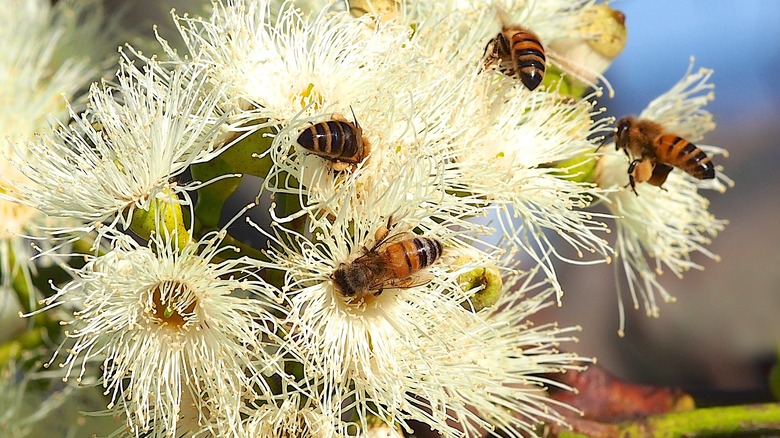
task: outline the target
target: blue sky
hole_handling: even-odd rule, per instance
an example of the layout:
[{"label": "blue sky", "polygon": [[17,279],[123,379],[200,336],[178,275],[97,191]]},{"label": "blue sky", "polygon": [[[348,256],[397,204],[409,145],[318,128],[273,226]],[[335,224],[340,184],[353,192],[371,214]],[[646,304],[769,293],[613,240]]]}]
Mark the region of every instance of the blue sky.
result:
[{"label": "blue sky", "polygon": [[615,100],[607,104],[615,114],[638,112],[653,98],[667,89],[681,77],[688,65],[690,56],[695,55],[696,65],[715,69],[713,80],[716,84],[716,99],[710,107],[720,125],[754,115],[775,119],[780,113],[780,0],[746,0],[741,2],[721,0],[631,0],[614,2],[612,6],[625,12],[629,35],[626,48],[606,74],[619,93]]}]

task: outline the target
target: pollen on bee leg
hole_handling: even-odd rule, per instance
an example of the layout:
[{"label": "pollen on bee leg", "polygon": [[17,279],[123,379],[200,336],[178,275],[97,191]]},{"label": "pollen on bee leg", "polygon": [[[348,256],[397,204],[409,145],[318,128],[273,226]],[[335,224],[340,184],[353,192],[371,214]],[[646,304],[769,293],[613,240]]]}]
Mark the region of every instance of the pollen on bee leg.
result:
[{"label": "pollen on bee leg", "polygon": [[347,169],[352,165],[350,163],[338,161],[334,161],[332,165],[332,169],[337,172],[341,172]]},{"label": "pollen on bee leg", "polygon": [[643,160],[639,161],[633,171],[634,179],[636,183],[645,182],[649,180],[652,173],[654,167],[654,163],[650,160]]}]

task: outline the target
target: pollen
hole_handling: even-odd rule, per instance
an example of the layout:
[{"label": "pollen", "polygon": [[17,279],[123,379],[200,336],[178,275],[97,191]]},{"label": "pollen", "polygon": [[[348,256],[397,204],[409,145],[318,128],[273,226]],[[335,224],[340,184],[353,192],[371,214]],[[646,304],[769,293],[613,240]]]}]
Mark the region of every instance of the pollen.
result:
[{"label": "pollen", "polygon": [[176,328],[181,327],[193,319],[197,300],[191,289],[187,284],[176,281],[162,281],[151,288],[153,318],[160,322]]},{"label": "pollen", "polygon": [[300,95],[301,96],[300,103],[302,108],[304,108],[311,103],[313,110],[318,110],[321,106],[323,102],[323,98],[321,94],[313,89],[316,87],[313,83],[309,83],[307,87]]}]

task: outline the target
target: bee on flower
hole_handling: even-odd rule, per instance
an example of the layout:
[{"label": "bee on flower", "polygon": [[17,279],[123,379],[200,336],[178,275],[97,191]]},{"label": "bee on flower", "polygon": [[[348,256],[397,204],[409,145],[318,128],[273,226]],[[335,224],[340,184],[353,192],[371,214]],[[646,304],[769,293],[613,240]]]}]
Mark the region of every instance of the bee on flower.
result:
[{"label": "bee on flower", "polygon": [[[657,277],[667,270],[680,278],[690,269],[703,269],[702,265],[692,260],[691,256],[696,252],[717,261],[717,256],[706,247],[724,227],[727,221],[716,219],[709,211],[709,201],[700,193],[704,188],[723,192],[732,182],[716,166],[712,168],[712,178],[699,178],[675,167],[688,164],[660,163],[655,158],[647,159],[651,181],[631,184],[635,178],[625,153],[606,146],[604,155],[600,157],[596,177],[599,187],[608,189],[606,205],[615,217],[616,244],[615,249],[619,268],[625,272],[634,308],[638,308],[641,301],[648,316],[658,316],[657,295],[667,302],[673,300]],[[689,142],[697,142],[715,126],[711,114],[703,108],[713,97],[710,70],[703,69],[693,72],[693,64],[676,85],[653,101],[638,116],[639,120],[647,120]],[[726,154],[724,149],[702,145],[697,148],[706,158]],[[620,302],[620,332],[624,326],[624,309]],[[661,170],[665,179],[658,180]]]},{"label": "bee on flower", "polygon": [[[472,247],[470,233],[479,232],[480,226],[452,218],[443,222],[433,219],[461,204],[454,199],[438,204],[428,204],[437,185],[418,183],[430,171],[415,162],[391,182],[387,192],[375,190],[355,202],[344,202],[339,216],[331,219],[326,215],[311,222],[310,239],[278,224],[272,228],[267,262],[257,261],[260,267],[285,271],[285,283],[280,289],[293,303],[283,325],[290,328],[290,352],[303,361],[304,379],[322,411],[332,412],[337,429],[344,433],[352,426],[337,419],[353,417],[359,431],[369,430],[369,418],[379,418],[390,426],[411,431],[410,420],[420,421],[450,437],[464,432],[472,437],[479,429],[511,424],[502,430],[529,430],[539,418],[532,414],[548,407],[546,399],[534,383],[527,395],[506,388],[525,385],[534,379],[525,374],[529,360],[551,373],[575,365],[583,359],[569,355],[559,356],[543,347],[527,358],[512,347],[495,351],[496,336],[505,340],[508,346],[528,335],[528,341],[546,346],[546,336],[567,340],[563,333],[546,326],[539,332],[518,330],[519,324],[551,295],[551,288],[535,300],[521,301],[522,291],[505,291],[509,298],[499,316],[486,307],[479,311],[467,303],[479,289],[463,288],[460,281],[464,274],[494,262],[499,252],[487,253]],[[363,282],[347,270],[360,268],[363,263],[370,263],[366,289],[353,295],[344,291]],[[490,397],[476,396],[472,389],[475,382],[463,378],[463,367],[472,369]],[[494,365],[506,362],[505,373],[493,373]],[[490,351],[496,354],[479,362],[474,356]],[[545,283],[529,282],[524,284],[531,290]],[[552,410],[549,418],[559,418]],[[342,400],[355,400],[344,406]]]}]

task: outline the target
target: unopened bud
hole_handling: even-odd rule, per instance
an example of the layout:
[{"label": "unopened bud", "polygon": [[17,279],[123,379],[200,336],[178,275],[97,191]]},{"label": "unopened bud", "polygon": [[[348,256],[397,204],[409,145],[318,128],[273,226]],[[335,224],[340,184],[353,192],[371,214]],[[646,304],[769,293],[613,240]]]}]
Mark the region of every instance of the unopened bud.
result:
[{"label": "unopened bud", "polygon": [[[497,268],[491,267],[486,268],[477,268],[459,276],[458,281],[463,291],[470,291],[479,288],[481,289],[469,297],[470,307],[477,311],[493,306],[499,299],[501,295],[503,287],[503,280]],[[469,303],[463,303],[465,308],[469,308]]]}]

